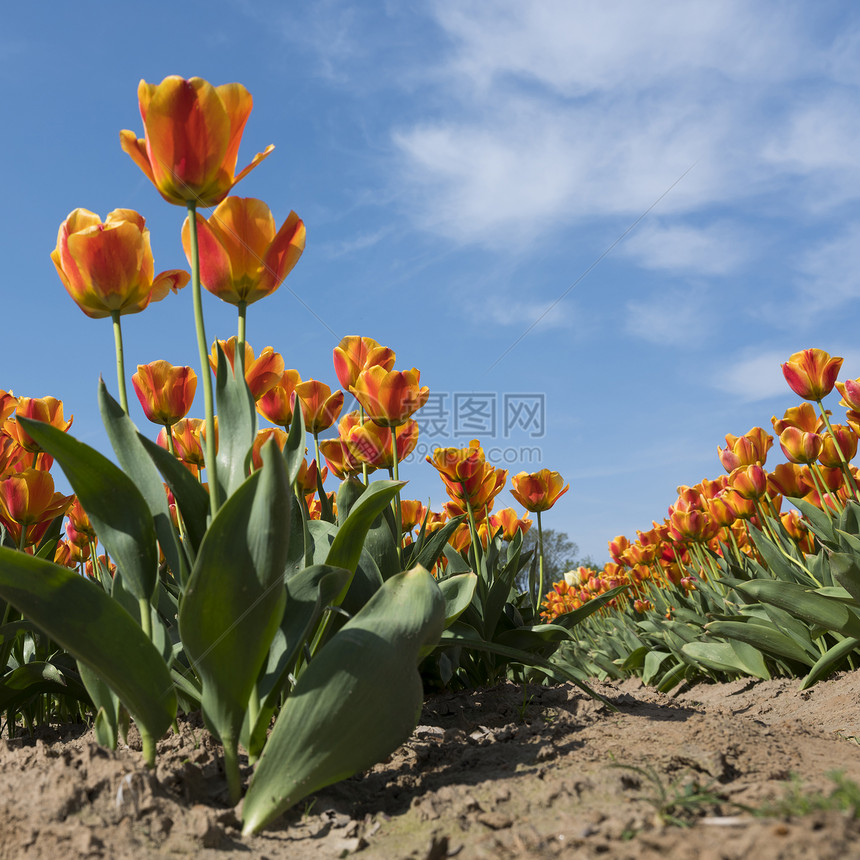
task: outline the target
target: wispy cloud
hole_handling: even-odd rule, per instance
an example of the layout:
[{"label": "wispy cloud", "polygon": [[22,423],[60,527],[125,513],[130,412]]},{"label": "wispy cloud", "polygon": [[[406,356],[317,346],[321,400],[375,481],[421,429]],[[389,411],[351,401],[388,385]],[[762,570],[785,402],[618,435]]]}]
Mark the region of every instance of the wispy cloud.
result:
[{"label": "wispy cloud", "polygon": [[627,334],[658,345],[687,346],[693,345],[700,346],[708,341],[715,330],[715,323],[719,318],[709,306],[703,290],[691,287],[683,289],[674,288],[661,291],[647,299],[629,301],[625,306],[624,326]]},{"label": "wispy cloud", "polygon": [[686,224],[667,224],[650,222],[642,225],[622,246],[621,252],[634,259],[645,268],[683,274],[724,275],[736,272],[750,257],[749,240],[735,225],[725,222],[719,222],[703,227]]},{"label": "wispy cloud", "polygon": [[392,228],[384,227],[369,233],[362,233],[343,240],[322,243],[319,247],[320,252],[331,257],[338,257],[365,250],[374,246],[386,237],[391,234]]}]

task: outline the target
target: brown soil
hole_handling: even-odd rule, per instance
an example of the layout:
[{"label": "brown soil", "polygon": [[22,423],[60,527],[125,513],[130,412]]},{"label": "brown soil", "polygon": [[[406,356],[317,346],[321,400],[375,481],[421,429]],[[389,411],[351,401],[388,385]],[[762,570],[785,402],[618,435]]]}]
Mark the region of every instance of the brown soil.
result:
[{"label": "brown soil", "polygon": [[[242,838],[235,812],[227,806],[217,746],[195,719],[183,721],[180,732],[160,741],[158,769],[149,773],[142,765],[133,728],[128,746],[111,753],[99,747],[84,726],[1,741],[0,858],[110,858],[116,860],[163,857],[292,859],[342,857],[357,853],[366,858],[632,858],[860,858],[860,821],[839,810],[757,818],[749,810],[783,799],[797,778],[803,791],[831,792],[835,784],[826,774],[837,771],[860,784],[860,671],[799,692],[797,682],[781,681],[698,685],[666,697],[631,681],[596,688],[619,708],[615,713],[571,687],[527,688],[506,684],[484,690],[438,696],[428,700],[413,739],[371,771],[328,789],[284,816],[259,837]],[[678,806],[661,810],[655,798],[661,787],[673,798],[699,788],[717,798],[685,810]]]}]

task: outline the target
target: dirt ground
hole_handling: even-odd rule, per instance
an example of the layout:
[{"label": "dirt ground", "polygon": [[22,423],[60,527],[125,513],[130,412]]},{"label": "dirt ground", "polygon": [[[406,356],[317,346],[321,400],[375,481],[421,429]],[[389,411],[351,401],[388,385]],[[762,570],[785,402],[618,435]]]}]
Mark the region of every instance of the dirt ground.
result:
[{"label": "dirt ground", "polygon": [[789,680],[695,686],[665,696],[632,681],[596,686],[618,708],[616,713],[569,686],[522,688],[511,684],[428,699],[413,739],[371,771],[325,790],[285,815],[259,837],[241,838],[236,811],[228,807],[217,746],[193,718],[159,743],[159,763],[154,773],[143,768],[133,729],[128,746],[111,753],[99,747],[85,726],[0,741],[0,858],[108,858],[118,860],[160,857],[274,860],[347,857],[430,860],[458,858],[723,858],[860,858],[860,820],[836,809],[800,815],[800,804],[762,818],[751,812],[793,796],[833,792],[832,771],[860,784],[860,673],[849,673],[802,692]]}]

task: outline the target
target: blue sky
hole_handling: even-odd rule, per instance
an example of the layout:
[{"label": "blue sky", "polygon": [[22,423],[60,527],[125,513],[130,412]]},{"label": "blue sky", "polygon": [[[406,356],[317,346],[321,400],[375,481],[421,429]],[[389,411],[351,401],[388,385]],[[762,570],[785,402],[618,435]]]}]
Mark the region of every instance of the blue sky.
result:
[{"label": "blue sky", "polygon": [[[156,271],[186,266],[178,234],[185,212],[164,202],[119,146],[119,129],[142,131],[136,95],[139,79],[157,83],[170,73],[245,84],[256,101],[240,148],[240,167],[271,142],[276,151],[233,192],[266,200],[280,225],[293,208],[307,225],[307,251],[278,293],[248,308],[248,341],[258,350],[270,344],[304,376],[337,385],[330,354],[342,335],[369,335],[397,351],[397,368],[416,367],[445,410],[435,432],[422,435],[420,446],[463,445],[476,435],[512,473],[546,467],[560,471],[572,488],[543,519],[599,562],[607,560],[606,541],[662,520],[678,486],[721,474],[717,446],[797,404],[778,367],[794,351],[815,346],[846,358],[840,379],[860,377],[856,304],[860,291],[860,8],[852,2],[540,2],[445,0],[422,2],[189,2],[140,5],[84,3],[10,7],[0,44],[0,67],[6,99],[4,205],[3,361],[0,389],[63,399],[75,436],[107,452],[95,402],[98,375],[117,391],[110,321],[87,319],[67,297],[49,259],[60,223],[77,206],[105,215],[118,206],[137,209],[151,228]],[[128,371],[157,358],[197,367],[190,289],[123,320]],[[406,496],[443,503],[441,483],[429,464],[405,465]],[[235,309],[204,293],[208,340],[236,333]],[[505,428],[504,409],[518,404],[545,405],[544,426]],[[470,404],[496,408],[495,424],[464,411]],[[135,401],[131,411],[142,430],[147,422]],[[496,507],[515,504],[506,490]],[[192,414],[203,415],[201,392]]]}]

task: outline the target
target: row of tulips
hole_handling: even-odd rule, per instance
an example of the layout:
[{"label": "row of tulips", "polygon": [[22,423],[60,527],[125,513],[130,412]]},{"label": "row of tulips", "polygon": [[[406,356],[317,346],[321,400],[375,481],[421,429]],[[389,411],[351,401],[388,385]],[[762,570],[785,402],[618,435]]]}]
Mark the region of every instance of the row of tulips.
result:
[{"label": "row of tulips", "polygon": [[[140,82],[138,96],[145,137],[123,130],[119,142],[166,201],[188,212],[179,234],[191,270],[155,273],[146,221],[131,209],[114,210],[105,219],[76,208],[60,227],[52,259],[66,291],[88,317],[112,319],[119,400],[99,383],[99,410],[118,464],[73,438],[60,401],[0,395],[0,672],[0,704],[11,727],[22,696],[72,696],[80,708],[93,707],[97,737],[109,747],[134,719],[148,766],[154,764],[157,741],[181,711],[201,710],[207,726],[220,740],[231,799],[242,804],[243,829],[254,833],[309,793],[371,765],[392,751],[415,728],[426,684],[479,684],[507,676],[583,681],[549,659],[580,622],[604,605],[600,599],[558,623],[543,623],[538,613],[544,589],[542,556],[522,552],[522,537],[532,522],[509,508],[492,512],[508,473],[489,464],[477,440],[464,449],[438,449],[431,458],[450,500],[438,514],[400,496],[399,464],[414,448],[419,427],[412,417],[428,400],[417,369],[395,370],[396,353],[368,337],[345,337],[334,349],[334,369],[342,390],[299,376],[271,346],[256,354],[246,339],[247,306],[272,295],[297,263],[305,246],[305,225],[292,211],[280,229],[263,201],[229,196],[234,185],[273,151],[270,145],[237,175],[238,148],[253,101],[244,87],[170,77],[157,85]],[[200,370],[157,361],[139,366],[131,381],[147,419],[160,427],[156,443],[137,429],[129,416],[121,320],[190,286]],[[543,470],[512,477],[512,496],[538,519],[568,490],[557,473]],[[210,344],[205,332],[202,289],[237,307],[237,335]],[[75,495],[56,494],[50,472],[56,460]],[[240,771],[240,746],[254,770],[246,788]],[[199,384],[205,417],[189,417]],[[348,394],[357,400],[357,410],[341,415]],[[329,474],[341,480],[334,492],[324,488]],[[515,584],[525,574],[531,587],[520,593]],[[389,477],[370,481],[373,470],[385,470]],[[216,207],[208,219],[196,210]],[[273,425],[258,431],[260,416]]]},{"label": "row of tulips", "polygon": [[[772,420],[773,433],[756,426],[742,436],[728,435],[716,454],[726,474],[681,488],[665,519],[630,540],[620,535],[608,543],[612,559],[598,577],[585,571],[572,572],[554,586],[544,605],[544,617],[552,619],[583,606],[613,586],[625,585],[627,592],[591,618],[578,645],[568,647],[565,659],[602,675],[622,676],[633,670],[664,689],[697,674],[800,675],[806,687],[840,666],[860,666],[860,471],[854,464],[860,433],[860,379],[837,381],[843,360],[817,348],[794,353],[781,368],[790,387],[803,401]],[[846,423],[835,423],[823,402],[835,388],[842,397]],[[769,467],[767,461],[776,436],[786,461]]]}]

